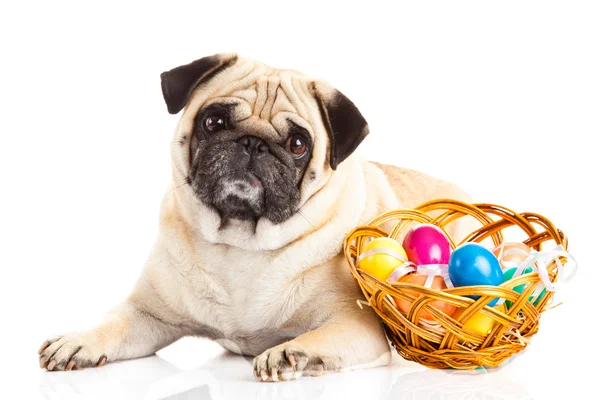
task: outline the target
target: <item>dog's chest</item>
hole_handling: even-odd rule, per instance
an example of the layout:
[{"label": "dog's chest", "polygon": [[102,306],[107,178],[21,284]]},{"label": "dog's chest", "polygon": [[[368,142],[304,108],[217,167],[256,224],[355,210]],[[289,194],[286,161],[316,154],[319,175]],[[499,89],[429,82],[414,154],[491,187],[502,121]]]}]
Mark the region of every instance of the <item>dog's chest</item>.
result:
[{"label": "dog's chest", "polygon": [[284,324],[289,325],[289,318],[296,311],[302,300],[297,294],[299,283],[295,278],[294,265],[284,258],[270,253],[251,252],[229,247],[218,247],[209,252],[197,263],[203,267],[199,271],[197,281],[203,284],[188,286],[188,290],[195,292],[192,296],[187,296],[194,304],[188,305],[198,321],[211,327],[222,333],[225,338],[248,337],[271,330],[279,332]]}]

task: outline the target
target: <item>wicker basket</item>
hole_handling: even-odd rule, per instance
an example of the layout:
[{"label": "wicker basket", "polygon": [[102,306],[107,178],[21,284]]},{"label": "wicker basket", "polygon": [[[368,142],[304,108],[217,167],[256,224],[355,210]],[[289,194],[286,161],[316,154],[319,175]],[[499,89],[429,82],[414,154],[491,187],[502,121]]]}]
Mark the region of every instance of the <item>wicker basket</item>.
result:
[{"label": "wicker basket", "polygon": [[[439,199],[422,204],[414,209],[394,210],[379,216],[365,226],[359,227],[348,234],[344,243],[344,250],[350,269],[365,297],[359,304],[364,303],[373,308],[382,319],[388,337],[396,351],[404,358],[432,368],[473,369],[479,367],[496,367],[513,355],[525,349],[529,342],[529,338],[537,332],[541,315],[548,309],[553,299],[554,291],[548,290],[534,304],[528,299],[541,282],[540,273],[525,274],[505,282],[499,286],[466,286],[436,290],[400,281],[389,283],[377,279],[356,266],[357,256],[371,238],[388,237],[399,240],[403,232],[418,223],[429,223],[439,226],[448,234],[448,225],[462,218],[475,218],[481,227],[463,238],[449,237],[452,250],[463,243],[488,241],[497,246],[505,240],[503,234],[508,229],[519,231],[523,242],[535,252],[542,252],[542,245],[567,249],[567,237],[547,219],[535,213],[516,213],[506,208],[491,204],[470,204],[447,199]],[[481,313],[493,319],[493,328],[486,336],[464,329],[464,322],[477,313]],[[559,271],[570,257],[558,256],[539,268],[545,268],[552,283],[558,283]],[[429,303],[436,300],[442,300],[460,308],[462,312],[456,319],[433,307]],[[408,313],[403,313],[395,306],[394,297],[410,301],[412,305]],[[487,304],[494,298],[503,299],[512,303],[511,307],[491,307]],[[419,315],[423,310],[430,315],[430,320],[420,319]],[[521,294],[511,289],[519,285],[524,288]],[[476,301],[468,296],[480,296]],[[417,299],[415,293],[422,294]],[[383,227],[388,226],[387,232]]]}]

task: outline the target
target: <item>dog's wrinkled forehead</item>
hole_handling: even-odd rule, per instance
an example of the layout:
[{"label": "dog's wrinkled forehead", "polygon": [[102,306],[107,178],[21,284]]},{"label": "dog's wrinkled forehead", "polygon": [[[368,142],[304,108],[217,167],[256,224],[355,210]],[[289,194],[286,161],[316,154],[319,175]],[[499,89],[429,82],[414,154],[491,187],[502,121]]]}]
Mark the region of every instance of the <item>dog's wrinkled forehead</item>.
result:
[{"label": "dog's wrinkled forehead", "polygon": [[275,69],[259,62],[244,60],[238,60],[235,65],[204,84],[198,86],[191,95],[187,106],[184,112],[184,118],[193,118],[200,110],[213,104],[230,104],[231,117],[239,127],[249,131],[255,131],[261,135],[276,140],[286,136],[291,121],[305,129],[314,137],[314,126],[321,124],[318,108],[311,90],[312,80],[296,71]]},{"label": "dog's wrinkled forehead", "polygon": [[[290,121],[305,129],[314,137],[313,125],[320,123],[320,115],[313,113],[318,109],[310,92],[310,82],[308,78],[288,71],[270,70],[260,75],[252,82],[244,82],[245,86],[241,86],[241,82],[232,82],[227,85],[229,92],[219,91],[201,104],[193,104],[196,96],[192,95],[191,104],[203,108],[215,104],[229,104],[232,118],[238,126],[246,131],[254,131],[273,140],[284,139],[289,129]],[[195,107],[185,111],[192,115],[198,112]],[[317,117],[317,121],[312,120]]]},{"label": "dog's wrinkled forehead", "polygon": [[323,138],[322,142],[328,142],[327,146],[321,146],[329,166],[333,169],[353,152],[368,134],[368,124],[354,104],[340,92],[322,81],[311,78],[297,71],[286,69],[277,69],[260,62],[239,57],[235,54],[218,54],[213,56],[205,57],[162,73],[161,84],[164,98],[170,113],[175,114],[183,110],[178,129],[181,132],[188,133],[192,131],[195,117],[202,108],[215,102],[235,104],[232,108],[233,118],[238,124],[250,124],[263,135],[275,137],[285,135],[291,121],[305,129],[317,140]]}]

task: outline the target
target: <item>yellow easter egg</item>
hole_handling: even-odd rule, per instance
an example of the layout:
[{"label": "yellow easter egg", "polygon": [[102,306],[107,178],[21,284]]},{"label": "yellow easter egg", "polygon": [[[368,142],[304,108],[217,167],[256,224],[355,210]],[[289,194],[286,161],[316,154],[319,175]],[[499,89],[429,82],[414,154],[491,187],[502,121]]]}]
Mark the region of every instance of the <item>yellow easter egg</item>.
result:
[{"label": "yellow easter egg", "polygon": [[[362,254],[369,252],[374,252],[360,259],[357,266],[364,271],[370,274],[381,281],[385,281],[396,268],[402,264],[407,257],[405,251],[398,241],[387,237],[382,237],[371,240],[364,248]],[[403,259],[397,258],[398,254]],[[380,250],[383,252],[376,252]]]},{"label": "yellow easter egg", "polygon": [[[495,320],[481,312],[478,312],[472,316],[465,322],[463,324],[464,329],[471,333],[480,335],[485,336],[491,331],[494,326]],[[467,308],[458,308],[452,316],[456,321],[463,312],[467,310]],[[504,313],[504,304],[494,306],[495,309]]]}]

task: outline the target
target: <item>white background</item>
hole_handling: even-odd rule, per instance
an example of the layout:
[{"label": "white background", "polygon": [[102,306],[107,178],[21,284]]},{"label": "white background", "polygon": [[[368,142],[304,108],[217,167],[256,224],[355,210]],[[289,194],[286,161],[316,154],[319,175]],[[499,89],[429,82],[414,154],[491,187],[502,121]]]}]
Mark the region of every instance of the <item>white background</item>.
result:
[{"label": "white background", "polygon": [[[489,398],[563,398],[585,387],[597,390],[592,378],[598,361],[597,313],[599,227],[598,174],[598,136],[600,132],[600,15],[597,3],[580,1],[428,2],[272,2],[165,2],[161,5],[123,2],[3,2],[0,8],[1,71],[0,106],[0,215],[1,383],[2,398],[156,398],[208,384],[212,399],[244,394],[252,398],[335,397],[414,398],[445,388],[459,396],[487,387]],[[161,95],[159,73],[216,52],[234,52],[280,67],[290,67],[327,80],[355,101],[371,125],[371,134],[360,149],[370,158],[423,171],[458,183],[480,200],[545,215],[568,234],[571,252],[579,262],[578,276],[556,297],[565,304],[545,314],[540,331],[526,351],[499,370],[484,377],[453,377],[396,359],[394,367],[282,384],[254,384],[248,361],[222,356],[218,345],[202,340],[184,340],[150,358],[74,373],[45,373],[38,369],[36,349],[50,335],[89,327],[130,291],[156,235],[159,204],[169,182],[169,145],[178,116],[168,115]]]}]

